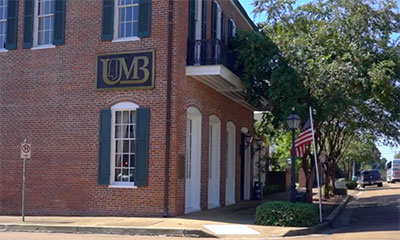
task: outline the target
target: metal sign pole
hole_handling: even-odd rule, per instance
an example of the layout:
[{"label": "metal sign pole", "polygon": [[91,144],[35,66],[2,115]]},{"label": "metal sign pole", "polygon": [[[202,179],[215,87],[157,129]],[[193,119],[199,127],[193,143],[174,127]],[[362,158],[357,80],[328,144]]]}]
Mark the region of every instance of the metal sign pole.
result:
[{"label": "metal sign pole", "polygon": [[26,180],[26,158],[24,158],[23,161],[23,178],[22,195],[22,220],[24,223],[25,219],[25,196]]}]

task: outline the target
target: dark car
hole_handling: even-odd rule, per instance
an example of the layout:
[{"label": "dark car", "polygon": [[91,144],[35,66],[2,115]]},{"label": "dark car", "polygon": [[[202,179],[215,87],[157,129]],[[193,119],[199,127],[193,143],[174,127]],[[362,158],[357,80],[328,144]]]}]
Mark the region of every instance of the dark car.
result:
[{"label": "dark car", "polygon": [[360,184],[363,188],[368,185],[378,185],[376,186],[381,187],[383,186],[382,183],[381,176],[378,170],[363,170],[361,173]]}]

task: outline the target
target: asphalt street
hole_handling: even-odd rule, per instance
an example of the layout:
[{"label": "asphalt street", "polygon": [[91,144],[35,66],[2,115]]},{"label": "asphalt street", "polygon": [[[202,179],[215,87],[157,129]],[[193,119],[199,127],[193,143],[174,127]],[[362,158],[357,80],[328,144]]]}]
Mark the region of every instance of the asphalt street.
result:
[{"label": "asphalt street", "polygon": [[[255,239],[266,239],[270,240],[279,239],[310,239],[333,240],[345,239],[400,240],[400,183],[387,185],[386,182],[382,188],[374,187],[366,187],[366,188],[354,193],[354,199],[347,206],[333,224],[333,228],[320,234],[292,237],[284,237],[262,238],[252,238]],[[66,234],[44,233],[25,233],[3,232],[0,235],[0,240],[54,240],[52,239],[62,240],[141,240],[164,239],[173,240],[182,238],[135,236],[109,235],[93,234]]]}]

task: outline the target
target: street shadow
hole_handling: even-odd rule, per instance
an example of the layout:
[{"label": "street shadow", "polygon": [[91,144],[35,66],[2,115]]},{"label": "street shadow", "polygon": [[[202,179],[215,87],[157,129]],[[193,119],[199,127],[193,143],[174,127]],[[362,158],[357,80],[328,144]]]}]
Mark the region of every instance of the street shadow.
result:
[{"label": "street shadow", "polygon": [[342,233],[368,232],[381,231],[400,231],[400,212],[399,208],[400,204],[400,194],[394,194],[392,195],[388,195],[368,197],[351,202],[347,205],[346,210],[352,210],[348,226],[341,226],[338,228],[334,228],[324,233],[329,235],[333,234]]}]

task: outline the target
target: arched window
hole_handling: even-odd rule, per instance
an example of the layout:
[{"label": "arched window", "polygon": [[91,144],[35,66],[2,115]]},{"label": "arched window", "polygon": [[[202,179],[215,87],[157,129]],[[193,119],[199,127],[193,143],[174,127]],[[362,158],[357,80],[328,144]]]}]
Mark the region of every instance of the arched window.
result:
[{"label": "arched window", "polygon": [[228,26],[228,32],[229,36],[227,37],[232,38],[236,37],[237,31],[237,29],[235,21],[233,19],[229,19]]},{"label": "arched window", "polygon": [[136,110],[140,107],[136,104],[128,102],[125,102],[114,105],[111,109],[111,121],[112,125],[111,130],[111,164],[110,185],[118,185],[133,186],[135,174],[136,158],[136,121],[137,117]]}]

